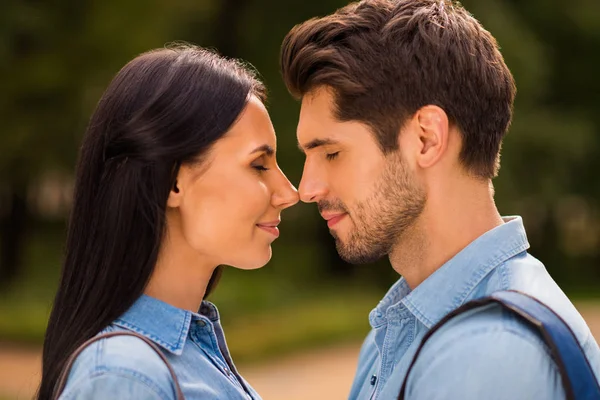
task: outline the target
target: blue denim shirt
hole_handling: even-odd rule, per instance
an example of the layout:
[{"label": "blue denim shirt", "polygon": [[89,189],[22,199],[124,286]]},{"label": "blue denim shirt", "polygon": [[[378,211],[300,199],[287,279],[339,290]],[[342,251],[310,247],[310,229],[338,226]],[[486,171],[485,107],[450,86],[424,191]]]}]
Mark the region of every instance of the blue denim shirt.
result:
[{"label": "blue denim shirt", "polygon": [[[368,317],[372,328],[361,349],[357,373],[350,394],[350,399],[396,399],[410,363],[425,333],[447,313],[472,299],[483,297],[499,290],[514,289],[530,294],[548,305],[566,321],[574,332],[589,360],[598,379],[600,375],[600,351],[587,325],[573,305],[549,275],[543,265],[526,251],[529,247],[521,217],[504,218],[505,223],[482,235],[445,264],[412,291],[402,278],[395,284]],[[496,304],[459,316],[440,329],[424,347],[408,379],[406,399],[431,400],[475,400],[564,399],[565,395],[557,368],[539,334]]]},{"label": "blue denim shirt", "polygon": [[[216,307],[207,301],[203,302],[198,314],[177,308],[144,294],[127,312],[103,331],[132,330],[145,336],[157,344],[172,365],[186,399],[218,400],[257,399],[261,398],[238,373],[230,357]],[[116,336],[96,342],[88,347],[78,357],[71,370],[66,387],[59,399],[127,399],[170,400],[176,398],[173,383],[167,367],[157,354],[142,340],[129,336]]]}]

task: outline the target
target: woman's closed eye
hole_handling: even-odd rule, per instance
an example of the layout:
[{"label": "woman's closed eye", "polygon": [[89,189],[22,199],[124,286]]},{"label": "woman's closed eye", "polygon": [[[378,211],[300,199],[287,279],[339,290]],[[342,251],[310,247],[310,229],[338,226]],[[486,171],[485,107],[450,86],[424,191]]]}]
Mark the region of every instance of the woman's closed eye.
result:
[{"label": "woman's closed eye", "polygon": [[270,169],[265,165],[267,165],[269,161],[268,159],[269,158],[264,155],[262,155],[254,160],[251,164],[251,167],[256,170],[260,172],[264,172]]},{"label": "woman's closed eye", "polygon": [[260,172],[268,171],[270,169],[265,166],[266,165],[260,164],[252,164],[251,167]]}]

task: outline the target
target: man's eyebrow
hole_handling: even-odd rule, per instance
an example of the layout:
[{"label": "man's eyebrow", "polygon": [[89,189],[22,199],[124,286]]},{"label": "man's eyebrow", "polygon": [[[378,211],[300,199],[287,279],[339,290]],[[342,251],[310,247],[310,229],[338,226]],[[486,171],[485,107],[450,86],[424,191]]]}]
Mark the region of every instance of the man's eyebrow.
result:
[{"label": "man's eyebrow", "polygon": [[325,139],[321,139],[317,138],[309,142],[304,144],[305,145],[298,144],[299,149],[304,152],[305,151],[313,149],[322,146],[327,145],[338,144],[339,142],[335,140],[327,138]]},{"label": "man's eyebrow", "polygon": [[266,144],[265,144],[261,146],[260,146],[253,150],[250,154],[259,153],[257,152],[262,152],[266,153],[267,156],[273,156],[274,152],[275,152],[273,148],[270,146]]}]

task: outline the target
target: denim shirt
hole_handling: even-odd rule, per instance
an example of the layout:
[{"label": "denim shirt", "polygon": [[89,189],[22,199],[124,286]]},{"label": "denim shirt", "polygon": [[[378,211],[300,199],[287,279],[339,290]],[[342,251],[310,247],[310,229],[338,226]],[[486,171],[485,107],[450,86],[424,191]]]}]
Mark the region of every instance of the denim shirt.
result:
[{"label": "denim shirt", "polygon": [[[202,303],[199,314],[177,308],[149,296],[142,295],[129,310],[103,331],[130,330],[141,334],[153,341],[161,350],[172,365],[186,399],[218,400],[259,399],[261,398],[238,373],[232,361],[228,350],[216,307],[207,301]],[[174,386],[167,367],[158,355],[143,341],[131,336],[116,336],[93,343],[78,356],[70,372],[66,387],[59,399],[127,399],[170,400],[176,398]]]},{"label": "denim shirt", "polygon": [[[548,305],[564,319],[573,331],[586,354],[597,378],[600,378],[600,350],[587,325],[573,305],[549,275],[543,265],[526,251],[529,247],[521,217],[507,217],[504,224],[493,229],[475,240],[411,291],[404,279],[400,279],[389,291],[368,317],[372,328],[362,347],[356,376],[350,394],[349,399],[396,399],[410,363],[425,333],[445,315],[470,300],[483,297],[500,290],[515,289],[531,295]],[[565,399],[565,394],[557,368],[539,334],[498,305],[491,305],[456,317],[437,332],[424,347],[408,379],[405,399],[432,400],[474,400]]]}]

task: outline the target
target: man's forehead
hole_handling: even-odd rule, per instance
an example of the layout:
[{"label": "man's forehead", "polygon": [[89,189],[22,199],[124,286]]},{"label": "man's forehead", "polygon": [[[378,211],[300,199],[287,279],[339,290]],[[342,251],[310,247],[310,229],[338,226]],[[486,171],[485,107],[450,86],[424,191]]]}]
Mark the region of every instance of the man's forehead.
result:
[{"label": "man's forehead", "polygon": [[317,109],[313,114],[313,110],[308,110],[304,109],[300,116],[297,129],[297,139],[299,147],[302,151],[306,151],[323,146],[336,144],[344,140],[345,133],[343,127],[339,126],[337,121],[332,120],[323,115]]},{"label": "man's forehead", "polygon": [[333,91],[326,88],[317,88],[304,94],[301,100],[301,108],[300,113],[301,117],[304,115],[310,118],[317,118],[334,120],[335,98]]},{"label": "man's forehead", "polygon": [[329,105],[327,99],[321,98],[319,92],[310,92],[302,98],[302,102],[300,112],[297,129],[297,137],[300,144],[306,143],[315,139],[332,139],[330,136],[334,133],[336,122],[335,118],[331,114]]}]

